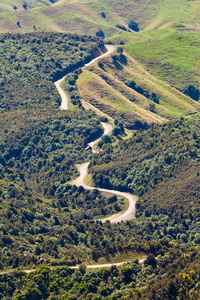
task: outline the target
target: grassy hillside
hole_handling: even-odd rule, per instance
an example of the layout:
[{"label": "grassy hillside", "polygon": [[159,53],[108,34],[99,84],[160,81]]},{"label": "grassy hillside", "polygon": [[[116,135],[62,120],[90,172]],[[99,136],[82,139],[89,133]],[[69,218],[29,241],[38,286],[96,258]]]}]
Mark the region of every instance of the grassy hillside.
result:
[{"label": "grassy hillside", "polygon": [[29,0],[25,1],[21,0],[1,0],[0,7],[0,13],[7,11],[13,11],[24,10],[28,10],[36,7],[49,6],[58,1],[56,0]]},{"label": "grassy hillside", "polygon": [[200,62],[199,57],[200,37],[199,32],[183,26],[171,27],[171,34],[167,31],[167,36],[164,30],[152,31],[148,31],[145,33],[150,39],[141,43],[134,44],[126,47],[128,53],[140,62],[154,75],[158,78],[163,80],[175,87],[184,92],[190,83],[200,90],[200,81],[199,72]]},{"label": "grassy hillside", "polygon": [[[182,22],[190,25],[195,28],[199,28],[200,19],[199,18],[199,1],[193,1],[181,0],[175,1],[171,0],[159,1],[151,1],[147,0],[133,1],[128,0],[122,1],[101,0],[89,2],[85,0],[81,1],[75,0],[76,1],[61,0],[50,7],[25,11],[16,11],[12,13],[2,13],[0,30],[3,32],[22,32],[33,31],[33,24],[37,30],[70,31],[70,32],[95,34],[99,29],[103,30],[106,37],[119,33],[121,33],[128,29],[128,25],[129,21],[133,21],[137,23],[140,30],[161,28],[163,26],[168,26],[172,23],[177,22]],[[19,21],[22,27],[16,26]],[[51,1],[47,1],[42,3],[48,4]],[[34,2],[30,2],[34,7]],[[37,1],[37,5],[39,5],[39,1]]]},{"label": "grassy hillside", "polygon": [[[153,31],[147,31],[141,40],[136,42],[129,33],[126,33],[107,40],[127,45],[118,47],[117,52],[110,57],[106,58],[83,71],[77,82],[80,94],[83,99],[101,111],[109,115],[114,119],[116,118],[128,128],[134,127],[134,122],[137,118],[148,124],[158,124],[164,121],[185,115],[188,116],[198,115],[200,111],[199,94],[199,78],[198,74],[199,64],[199,36],[197,32],[186,29],[182,31],[175,29],[162,29],[157,32]],[[190,85],[196,89],[197,97],[187,91]]]}]

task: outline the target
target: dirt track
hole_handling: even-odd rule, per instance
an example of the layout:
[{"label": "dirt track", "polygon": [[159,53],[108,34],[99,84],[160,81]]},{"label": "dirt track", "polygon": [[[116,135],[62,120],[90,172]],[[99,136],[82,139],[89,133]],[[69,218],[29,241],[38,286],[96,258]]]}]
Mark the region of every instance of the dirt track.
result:
[{"label": "dirt track", "polygon": [[[105,192],[113,194],[118,196],[127,198],[129,202],[129,205],[127,209],[122,213],[116,214],[106,218],[100,220],[104,223],[108,220],[112,223],[120,223],[118,222],[129,220],[134,218],[135,216],[135,206],[137,199],[137,197],[129,193],[117,191],[115,190],[111,190],[100,188],[95,188],[102,192]],[[84,178],[88,175],[88,167],[90,162],[86,162],[86,163],[76,165],[80,173],[79,177],[70,183],[76,185],[77,187],[82,186],[86,189],[94,189],[94,187],[87,186],[84,182]]]},{"label": "dirt track", "polygon": [[[111,223],[116,223],[134,218],[135,214],[135,206],[137,199],[137,197],[131,194],[123,192],[99,188],[97,189],[103,192],[107,192],[124,197],[128,199],[129,203],[127,210],[122,213],[117,214],[101,220],[104,224],[108,219]],[[86,189],[94,189],[94,187],[87,186],[84,182],[84,178],[88,175],[88,168],[90,161],[82,164],[76,165],[80,173],[80,175],[78,178],[71,182],[71,184],[75,184],[77,186],[82,186]],[[62,98],[62,102],[60,108],[62,110],[68,110],[68,103],[69,99],[65,92],[60,86],[61,83],[64,79],[64,77],[56,82],[55,83],[56,87]],[[115,266],[119,266],[128,262],[126,261],[124,262],[112,263],[97,265],[87,265],[86,268],[101,268]],[[115,51],[115,47],[107,47],[113,45],[106,46],[109,51],[104,54],[91,61],[90,63],[84,66],[85,67],[96,61],[102,57],[110,54]],[[102,122],[104,129],[104,134],[108,134],[112,132],[112,127],[110,124]],[[96,152],[93,148],[94,144],[102,138],[100,138],[88,144],[92,149],[94,153]],[[35,271],[35,269],[31,270],[22,270],[27,274]],[[78,269],[80,266],[69,267],[73,269]],[[140,259],[138,263],[143,263],[145,259]],[[11,273],[10,272],[0,272],[0,274]],[[53,266],[51,269],[55,269]]]},{"label": "dirt track", "polygon": [[[108,192],[110,193],[118,196],[127,198],[129,202],[129,206],[128,207],[123,213],[119,213],[103,219],[100,221],[105,222],[108,220],[112,223],[117,223],[123,221],[129,220],[135,217],[135,206],[137,199],[137,197],[129,193],[122,192],[114,190],[110,190],[101,188],[96,188],[99,190],[103,192]],[[85,162],[87,163],[80,164],[76,166],[80,172],[80,176],[78,178],[71,182],[71,184],[73,184],[77,186],[82,186],[86,189],[94,189],[94,187],[87,186],[84,182],[84,178],[88,175],[88,167],[90,162]],[[61,96],[62,100],[62,102],[60,108],[62,110],[66,110],[68,109],[68,105],[69,99],[65,92],[64,91],[60,86],[60,85],[65,78],[66,77],[64,77],[56,82],[55,83],[56,87]],[[115,51],[115,46],[111,45],[106,45],[106,47],[108,51],[105,53],[92,60],[92,61],[87,64],[85,64],[83,68],[85,68],[92,64],[98,60],[108,55],[109,55]],[[104,127],[104,134],[110,134],[112,130],[112,126],[110,124],[102,122],[102,126]],[[98,152],[94,150],[94,146],[101,138],[101,137],[88,144],[92,149],[93,154]]]}]

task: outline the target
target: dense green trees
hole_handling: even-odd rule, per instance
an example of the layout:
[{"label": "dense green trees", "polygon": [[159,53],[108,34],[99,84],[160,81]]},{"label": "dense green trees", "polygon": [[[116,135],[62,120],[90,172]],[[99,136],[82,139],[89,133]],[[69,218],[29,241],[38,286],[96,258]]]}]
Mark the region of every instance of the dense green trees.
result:
[{"label": "dense green trees", "polygon": [[53,105],[54,103],[59,104],[60,98],[55,92],[55,88],[51,82],[61,78],[68,73],[82,66],[98,54],[105,50],[104,43],[98,38],[93,38],[86,36],[81,36],[69,34],[39,33],[32,33],[23,35],[15,34],[17,35],[8,34],[0,36],[0,57],[2,66],[0,73],[0,87],[1,111],[9,110],[18,108],[19,104],[21,106],[34,103],[39,104],[49,102]]},{"label": "dense green trees", "polygon": [[[170,250],[168,254],[162,258],[159,256],[156,261],[156,265],[152,267],[150,261],[153,259],[148,258],[149,264],[144,266],[138,263],[137,258],[133,262],[122,266],[118,269],[115,265],[110,268],[87,270],[83,264],[76,271],[67,267],[60,267],[52,270],[46,266],[38,268],[35,272],[28,274],[18,271],[8,274],[0,274],[0,299],[5,299],[2,297],[7,297],[7,299],[60,299],[107,299],[111,300],[122,299],[168,299],[172,300],[181,299],[188,299],[193,300],[198,299],[199,289],[199,255],[193,252],[185,256],[178,250],[174,251]],[[189,268],[186,266],[190,264]]]},{"label": "dense green trees", "polygon": [[[132,138],[128,141],[119,141],[118,145],[114,146],[110,145],[103,154],[95,157],[90,166],[96,185],[102,186],[106,183],[109,188],[114,189],[126,190],[139,195],[139,200],[136,205],[136,211],[137,217],[146,217],[150,218],[155,222],[160,222],[159,228],[167,237],[180,240],[184,242],[196,242],[198,239],[195,234],[200,231],[198,227],[199,215],[199,185],[200,185],[198,173],[199,167],[199,148],[200,126],[198,121],[191,121],[181,118],[180,120],[161,125],[146,131],[141,131],[135,132]],[[164,232],[162,226],[167,226]]]},{"label": "dense green trees", "polygon": [[131,20],[128,22],[128,27],[134,31],[137,32],[139,31],[139,27],[137,23]]}]

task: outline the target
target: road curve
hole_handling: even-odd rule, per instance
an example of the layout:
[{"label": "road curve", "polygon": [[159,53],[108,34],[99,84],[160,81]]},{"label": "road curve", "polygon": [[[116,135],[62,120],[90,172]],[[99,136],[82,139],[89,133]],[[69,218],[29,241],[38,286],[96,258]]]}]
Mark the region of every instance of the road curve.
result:
[{"label": "road curve", "polygon": [[[129,193],[117,191],[115,190],[111,190],[100,188],[95,188],[97,189],[102,192],[112,193],[112,194],[123,197],[127,198],[129,202],[129,206],[128,207],[124,212],[110,216],[110,217],[102,219],[100,220],[104,223],[108,220],[112,223],[120,223],[118,222],[129,220],[134,218],[135,216],[135,206],[137,199],[137,197]],[[88,174],[88,167],[90,162],[88,162],[81,164],[77,164],[76,167],[77,167],[79,172],[80,172],[80,176],[76,179],[71,182],[71,184],[78,186],[76,187],[82,186],[86,189],[92,190],[94,187],[89,186],[84,183],[84,179]]]},{"label": "road curve", "polygon": [[65,79],[67,75],[65,76],[61,79],[57,81],[54,83],[61,97],[62,101],[60,107],[61,110],[68,110],[68,107],[69,99],[67,95],[63,89],[62,89],[60,85],[61,85],[61,84]]},{"label": "road curve", "polygon": [[107,50],[108,51],[103,54],[95,58],[88,63],[84,65],[85,66],[81,69],[83,69],[91,65],[98,60],[104,57],[113,53],[113,51],[114,53],[116,49],[114,45],[105,45],[105,46]]},{"label": "road curve", "polygon": [[[111,223],[117,223],[122,221],[129,220],[135,217],[135,205],[138,197],[132,195],[128,193],[112,190],[97,188],[99,190],[103,192],[107,192],[124,197],[126,197],[129,201],[129,206],[126,211],[101,220],[103,222],[109,219]],[[90,162],[85,163],[76,165],[80,173],[80,175],[78,178],[71,182],[71,184],[75,184],[77,186],[82,186],[86,189],[90,189],[91,190],[95,188],[88,186],[84,183],[84,179],[88,173],[88,167]],[[62,110],[68,110],[68,105],[69,99],[65,92],[60,86],[61,82],[65,79],[66,75],[63,78],[55,82],[56,87],[62,98],[62,102],[60,108]],[[84,68],[88,66],[96,61],[101,58],[114,52],[116,48],[112,45],[105,45],[108,51],[100,56],[94,59],[83,67]],[[89,265],[85,266],[89,269],[92,268],[102,268],[114,266],[120,266],[130,261],[124,261],[124,262],[95,265]],[[112,127],[110,124],[102,122],[104,129],[104,133],[103,135],[111,133]],[[102,138],[100,138],[88,144],[92,149],[93,153],[98,152],[93,149],[95,143]],[[36,271],[36,268],[31,270],[22,270],[28,274],[32,272]],[[74,266],[69,268],[73,269],[77,269],[81,266]],[[143,263],[145,259],[139,259],[139,263]],[[4,274],[9,272],[0,272],[0,274]],[[51,269],[55,269],[55,267],[51,267]]]},{"label": "road curve", "polygon": [[100,141],[103,135],[109,135],[112,131],[113,128],[112,125],[108,124],[110,123],[101,122],[102,125],[104,129],[104,132],[102,136],[94,141],[93,141],[89,143],[88,142],[88,147],[89,145],[92,149],[93,154],[94,153],[98,153],[98,151],[94,150],[94,145],[99,141]]},{"label": "road curve", "polygon": [[[96,265],[87,265],[85,266],[89,269],[96,268],[103,268],[115,266],[120,266],[126,263],[131,263],[131,261],[123,261],[125,262],[113,263],[102,264]],[[139,259],[139,262],[140,264],[144,262],[146,258],[142,258],[144,259]],[[81,266],[75,266],[73,267],[69,267],[72,269],[77,269]]]},{"label": "road curve", "polygon": [[[135,217],[135,206],[137,199],[137,197],[131,194],[123,192],[118,191],[99,188],[97,189],[103,192],[108,192],[116,195],[119,196],[127,198],[129,202],[129,205],[127,209],[122,213],[116,214],[109,217],[101,220],[102,222],[106,222],[108,220],[112,223],[117,223],[123,221],[129,220]],[[89,162],[81,164],[77,165],[76,165],[80,173],[79,177],[70,183],[78,186],[82,186],[86,189],[94,189],[94,187],[87,186],[84,182],[84,178],[88,175],[88,170]],[[60,86],[62,82],[65,78],[66,76],[63,77],[63,78],[55,82],[56,87],[61,96],[62,100],[60,108],[62,110],[67,110],[68,108],[69,99],[64,90]],[[89,66],[98,60],[104,57],[113,53],[116,49],[114,45],[106,45],[107,51],[107,52],[97,57],[88,63],[84,65],[82,69],[83,69]],[[112,131],[112,127],[110,124],[102,122],[102,124],[104,128],[104,134],[102,135],[108,134]],[[101,138],[101,137],[90,143],[88,144],[92,149],[93,154],[98,152],[94,150],[94,144],[98,142]]]},{"label": "road curve", "polygon": [[[67,75],[62,78],[54,83],[60,95],[62,100],[60,108],[62,110],[66,110],[70,107],[68,107],[69,102],[69,98],[65,92],[60,86],[61,84],[65,79]],[[87,67],[95,62],[100,59],[104,57],[113,53],[116,49],[114,45],[105,45],[107,52],[95,58],[91,61],[83,66],[82,69],[86,68]]]}]

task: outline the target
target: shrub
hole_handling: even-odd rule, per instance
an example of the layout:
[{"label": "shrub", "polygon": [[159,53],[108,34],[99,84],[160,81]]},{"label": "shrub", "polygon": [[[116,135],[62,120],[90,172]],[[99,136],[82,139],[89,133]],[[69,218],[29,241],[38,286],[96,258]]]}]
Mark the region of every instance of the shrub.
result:
[{"label": "shrub", "polygon": [[96,36],[97,36],[104,39],[105,37],[104,33],[102,29],[100,29],[96,32]]},{"label": "shrub", "polygon": [[117,24],[116,27],[116,28],[120,29],[124,31],[127,31],[127,28],[122,25]]},{"label": "shrub", "polygon": [[199,99],[199,90],[192,85],[189,85],[184,92],[184,93],[194,100],[198,101]]},{"label": "shrub", "polygon": [[133,21],[129,21],[128,26],[129,28],[136,32],[139,32],[139,28],[137,23]]}]

